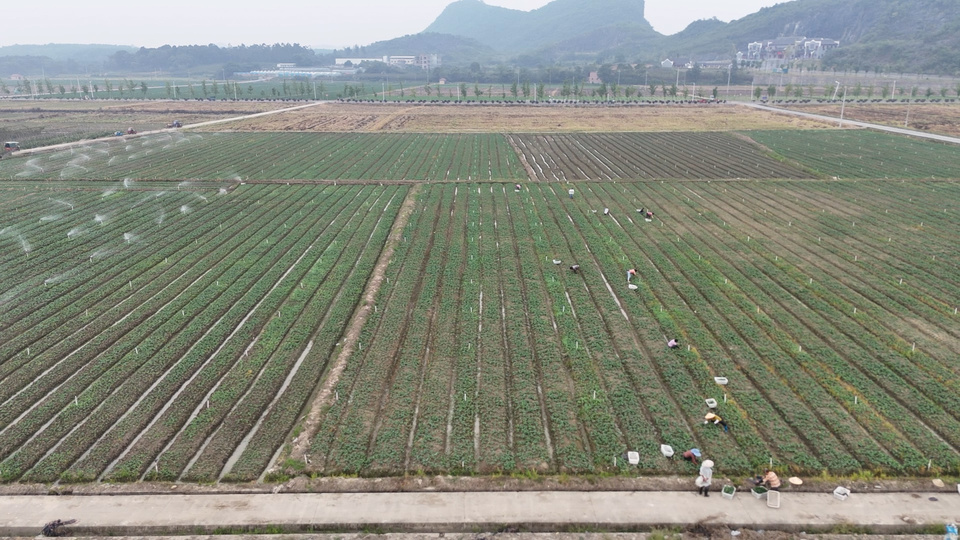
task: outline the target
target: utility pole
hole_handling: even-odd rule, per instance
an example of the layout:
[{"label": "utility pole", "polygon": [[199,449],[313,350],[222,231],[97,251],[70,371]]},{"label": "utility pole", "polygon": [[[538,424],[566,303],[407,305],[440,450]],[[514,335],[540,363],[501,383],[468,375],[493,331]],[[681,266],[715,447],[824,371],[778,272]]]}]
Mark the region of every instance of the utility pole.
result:
[{"label": "utility pole", "polygon": [[729,99],[730,90],[730,88],[732,73],[732,69],[733,65],[732,63],[728,65],[728,75],[727,90],[726,94]]},{"label": "utility pole", "polygon": [[843,128],[842,127],[843,118],[845,105],[845,99],[847,91],[847,87],[845,85],[844,90],[843,98],[840,117],[839,127]]}]

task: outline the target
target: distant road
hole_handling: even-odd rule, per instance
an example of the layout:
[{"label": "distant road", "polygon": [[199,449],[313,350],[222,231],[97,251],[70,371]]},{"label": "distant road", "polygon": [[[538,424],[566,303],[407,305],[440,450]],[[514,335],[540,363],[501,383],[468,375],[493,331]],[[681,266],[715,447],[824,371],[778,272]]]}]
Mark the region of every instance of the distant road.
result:
[{"label": "distant road", "polygon": [[[908,129],[844,119],[843,123],[865,128],[929,139],[960,145],[960,138],[922,132]],[[840,122],[839,118],[785,109],[754,103],[737,102],[736,104],[762,110],[831,122]]]}]

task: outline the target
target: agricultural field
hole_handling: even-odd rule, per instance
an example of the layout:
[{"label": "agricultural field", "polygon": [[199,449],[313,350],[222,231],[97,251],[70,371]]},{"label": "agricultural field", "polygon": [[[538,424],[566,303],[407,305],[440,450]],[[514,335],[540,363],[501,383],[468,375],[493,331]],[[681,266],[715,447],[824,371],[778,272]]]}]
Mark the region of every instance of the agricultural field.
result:
[{"label": "agricultural field", "polygon": [[749,132],[748,136],[768,149],[783,157],[819,174],[843,178],[867,178],[955,179],[960,178],[960,153],[955,145],[865,130],[809,131],[783,131]]},{"label": "agricultural field", "polygon": [[845,119],[854,120],[903,128],[905,125],[911,129],[952,136],[960,136],[960,106],[956,103],[862,103],[848,101],[844,104],[777,104],[776,106],[804,112],[835,117],[839,117],[843,105]]},{"label": "agricultural field", "polygon": [[156,102],[67,101],[43,100],[39,101],[3,100],[0,104],[0,141],[18,141],[23,149],[75,141],[82,139],[112,136],[118,130],[124,131],[131,127],[138,131],[161,129],[174,120],[179,120],[185,124],[213,120],[283,108],[291,104],[268,102],[236,102],[224,103],[174,102],[170,101]]},{"label": "agricultural field", "polygon": [[799,178],[810,178],[811,174],[768,157],[753,143],[739,139],[727,133],[680,133],[578,134],[542,134],[509,135],[512,145],[520,151],[533,176],[539,181],[555,181],[645,179]]},{"label": "agricultural field", "polygon": [[[833,124],[744,107],[728,105],[679,105],[609,106],[583,105],[576,106],[488,105],[456,105],[400,104],[388,103],[330,103],[286,114],[240,120],[228,126],[231,131],[305,131],[334,132],[351,131],[444,133],[575,132],[634,132],[765,130],[794,129],[822,129]],[[211,126],[210,131],[224,128]]]},{"label": "agricultural field", "polygon": [[207,180],[361,180],[404,181],[514,180],[524,178],[526,174],[516,154],[501,134],[442,135],[438,134],[307,134],[291,133],[267,134],[195,133],[191,131],[176,131],[146,136],[99,142],[50,154],[0,160],[0,178],[21,179],[106,179],[160,180],[172,177]]},{"label": "agricultural field", "polygon": [[[926,470],[955,471],[960,463],[960,320],[955,312],[958,295],[956,249],[960,188],[955,182],[750,182],[582,183],[571,200],[563,184],[527,184],[518,192],[503,184],[424,186],[376,301],[377,311],[367,322],[306,452],[313,473],[378,475],[422,471],[487,472],[520,470],[585,472],[637,470],[613,459],[629,449],[641,452],[640,471],[651,473],[690,472],[691,466],[661,457],[660,443],[679,448],[700,447],[727,474],[748,473],[772,461],[780,470],[798,474],[847,473],[862,469],[904,474]],[[707,398],[714,398],[731,431],[703,422]],[[648,223],[636,212],[639,207],[653,208],[656,218]],[[636,289],[628,288],[626,270],[637,268]],[[680,338],[681,349],[667,349],[667,338]],[[567,268],[579,263],[579,275]]]},{"label": "agricultural field", "polygon": [[[689,474],[693,466],[661,456],[660,445],[702,448],[723,475],[751,474],[767,464],[797,475],[960,473],[960,288],[956,245],[960,228],[960,164],[953,146],[859,130],[760,129],[746,118],[738,132],[555,133],[526,130],[477,133],[394,133],[172,132],[94,142],[74,148],[0,159],[0,482],[267,481],[289,475],[521,474]],[[710,398],[731,429],[703,423]],[[456,122],[479,118],[484,108],[457,107]],[[621,457],[628,449],[640,452],[640,465],[628,466]],[[298,112],[307,118],[325,104]]]},{"label": "agricultural field", "polygon": [[105,184],[4,183],[0,189],[0,245],[0,329],[0,480],[33,482],[154,479],[215,481],[222,478],[257,479],[285,440],[341,338],[408,190],[407,186],[269,186],[169,183],[144,184],[129,182]]}]

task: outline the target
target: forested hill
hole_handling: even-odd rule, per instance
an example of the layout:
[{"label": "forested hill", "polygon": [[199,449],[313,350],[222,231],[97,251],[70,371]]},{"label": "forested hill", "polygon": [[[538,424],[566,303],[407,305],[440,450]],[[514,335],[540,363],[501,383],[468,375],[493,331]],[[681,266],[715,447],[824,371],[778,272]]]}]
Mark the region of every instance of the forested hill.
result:
[{"label": "forested hill", "polygon": [[725,59],[746,48],[749,42],[788,36],[823,37],[841,40],[841,48],[828,56],[823,64],[840,69],[880,69],[884,71],[921,71],[929,73],[960,73],[960,0],[796,0],[786,1],[729,23],[714,20],[698,20],[678,34],[664,36],[654,31],[644,17],[644,0],[555,0],[539,9],[528,12],[487,5],[480,0],[456,0],[426,30],[470,38],[498,51],[508,59],[531,54],[542,63],[591,54],[604,58],[621,57],[638,60],[657,60],[666,57],[676,58]]},{"label": "forested hill", "polygon": [[603,28],[627,24],[636,27],[638,32],[654,36],[658,35],[644,18],[644,0],[556,0],[538,9],[527,12],[488,5],[479,0],[458,0],[448,6],[425,31],[455,35],[471,38],[489,47],[507,54],[521,54],[540,49],[576,36],[595,32]]},{"label": "forested hill", "polygon": [[769,7],[730,23],[713,22],[697,29],[696,23],[679,34],[665,37],[660,44],[663,50],[689,55],[703,54],[713,51],[745,50],[748,42],[785,36],[827,37],[840,40],[841,48],[829,54],[824,63],[841,69],[854,68],[889,71],[916,71],[950,73],[960,72],[960,3],[956,0],[794,0]]}]

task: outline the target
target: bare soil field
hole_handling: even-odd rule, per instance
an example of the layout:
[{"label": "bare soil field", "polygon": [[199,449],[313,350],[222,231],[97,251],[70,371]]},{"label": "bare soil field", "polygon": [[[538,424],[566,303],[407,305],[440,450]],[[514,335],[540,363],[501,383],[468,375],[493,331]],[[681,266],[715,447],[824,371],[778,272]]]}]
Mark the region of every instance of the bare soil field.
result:
[{"label": "bare soil field", "polygon": [[[912,129],[953,136],[960,136],[960,103],[914,103],[910,104],[900,103],[853,103],[847,102],[844,108],[844,118],[854,120],[898,127],[906,126]],[[788,105],[783,108],[810,113],[839,117],[842,104],[813,104],[811,105]]]},{"label": "bare soil field", "polygon": [[89,138],[108,136],[116,131],[131,128],[140,131],[159,129],[176,120],[188,124],[273,110],[291,106],[283,102],[220,102],[178,101],[98,101],[41,100],[37,101],[0,101],[0,139],[18,141],[23,149]]},{"label": "bare soil field", "polygon": [[466,132],[564,132],[711,131],[786,129],[814,129],[828,127],[826,123],[805,119],[795,118],[729,105],[662,105],[619,107],[514,106],[377,104],[332,103],[327,105],[263,118],[249,119],[210,128],[219,131],[375,132],[421,132],[425,133]]}]

